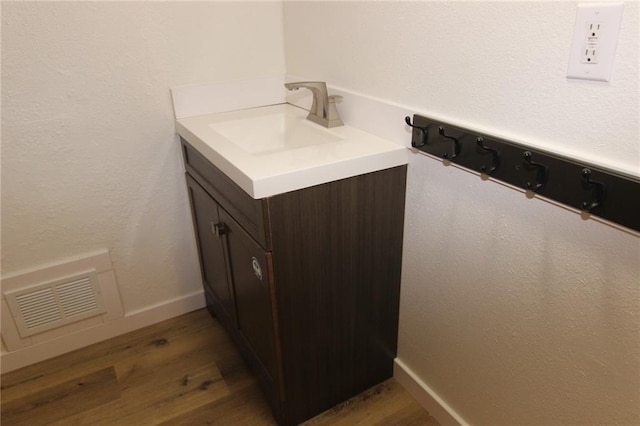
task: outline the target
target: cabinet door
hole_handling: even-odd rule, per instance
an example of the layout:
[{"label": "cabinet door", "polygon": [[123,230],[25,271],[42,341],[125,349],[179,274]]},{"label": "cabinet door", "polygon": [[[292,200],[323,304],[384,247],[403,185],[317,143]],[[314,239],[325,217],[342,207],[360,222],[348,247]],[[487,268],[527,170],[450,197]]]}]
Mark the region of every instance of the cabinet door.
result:
[{"label": "cabinet door", "polygon": [[230,262],[230,267],[235,293],[237,325],[239,333],[262,366],[268,373],[274,382],[277,378],[277,371],[276,348],[274,314],[272,302],[270,275],[268,259],[269,254],[252,239],[224,210],[220,209],[220,219],[228,226],[227,238]]},{"label": "cabinet door", "polygon": [[[213,309],[223,322],[232,325],[234,316],[234,306],[227,273],[225,256],[223,235],[226,230],[224,223],[220,221],[218,204],[200,185],[187,175],[187,182],[192,208],[194,227],[196,231],[201,266],[205,290],[209,289],[215,299]],[[219,305],[224,312],[219,312],[216,305]]]}]

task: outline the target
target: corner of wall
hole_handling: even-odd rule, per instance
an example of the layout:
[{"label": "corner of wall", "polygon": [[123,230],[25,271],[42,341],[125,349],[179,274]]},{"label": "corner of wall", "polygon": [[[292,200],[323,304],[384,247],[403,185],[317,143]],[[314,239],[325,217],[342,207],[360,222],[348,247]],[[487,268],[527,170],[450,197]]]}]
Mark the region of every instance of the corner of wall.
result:
[{"label": "corner of wall", "polygon": [[428,411],[430,415],[436,419],[442,426],[468,426],[468,423],[443,400],[423,381],[405,364],[397,357],[394,362],[394,377],[416,400],[420,405]]}]

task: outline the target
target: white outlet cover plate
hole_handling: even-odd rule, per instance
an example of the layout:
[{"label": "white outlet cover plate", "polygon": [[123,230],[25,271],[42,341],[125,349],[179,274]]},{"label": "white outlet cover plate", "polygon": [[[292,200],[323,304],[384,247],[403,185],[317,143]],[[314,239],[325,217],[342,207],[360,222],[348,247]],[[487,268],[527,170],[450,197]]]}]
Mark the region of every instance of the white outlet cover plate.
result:
[{"label": "white outlet cover plate", "polygon": [[[567,74],[568,78],[602,81],[609,81],[612,73],[618,36],[620,28],[624,6],[620,3],[592,3],[578,5],[573,38]],[[602,25],[597,44],[598,54],[598,63],[582,63],[581,56],[584,52],[588,25],[594,21]]]}]

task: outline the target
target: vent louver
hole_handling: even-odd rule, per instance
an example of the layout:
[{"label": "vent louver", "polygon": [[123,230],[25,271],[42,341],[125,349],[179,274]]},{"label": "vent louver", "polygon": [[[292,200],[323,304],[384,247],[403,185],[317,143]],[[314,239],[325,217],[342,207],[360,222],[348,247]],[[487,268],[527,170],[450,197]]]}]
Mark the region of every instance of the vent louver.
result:
[{"label": "vent louver", "polygon": [[25,337],[104,313],[104,309],[95,273],[89,272],[81,275],[70,277],[52,282],[5,294],[10,309],[15,319],[20,336]]}]

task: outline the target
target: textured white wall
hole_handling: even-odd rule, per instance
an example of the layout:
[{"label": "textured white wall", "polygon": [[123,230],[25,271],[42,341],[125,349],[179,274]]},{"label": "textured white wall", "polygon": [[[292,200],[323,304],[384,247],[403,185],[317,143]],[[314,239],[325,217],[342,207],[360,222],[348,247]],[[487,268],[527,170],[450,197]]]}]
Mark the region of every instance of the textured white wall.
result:
[{"label": "textured white wall", "polygon": [[[399,347],[399,358],[469,423],[492,425],[537,424],[639,424],[640,414],[640,237],[595,221],[582,221],[576,213],[537,199],[527,199],[524,194],[415,153],[409,167]],[[322,80],[335,85],[478,127],[489,133],[509,135],[526,143],[577,156],[640,175],[638,36],[640,32],[638,2],[626,2],[612,82],[606,83],[569,80],[565,78],[577,2],[285,2],[284,14],[287,73]],[[344,101],[339,108],[349,110]]]},{"label": "textured white wall", "polygon": [[282,30],[282,7],[281,3],[211,2],[2,2],[2,274],[8,274],[107,247],[111,253],[126,313],[189,294],[201,288],[180,154],[174,131],[170,86],[251,78],[284,73]]}]

